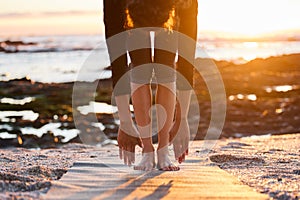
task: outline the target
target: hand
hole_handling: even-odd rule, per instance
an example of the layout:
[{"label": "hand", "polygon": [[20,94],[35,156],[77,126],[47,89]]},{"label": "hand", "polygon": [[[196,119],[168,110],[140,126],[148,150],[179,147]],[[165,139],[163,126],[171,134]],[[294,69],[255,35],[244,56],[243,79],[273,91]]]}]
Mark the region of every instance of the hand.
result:
[{"label": "hand", "polygon": [[135,137],[130,135],[119,129],[118,133],[118,137],[117,139],[119,147],[119,156],[122,161],[122,159],[124,160],[124,164],[130,166],[135,162],[135,146],[137,145],[141,147],[142,149],[142,142],[140,137]]},{"label": "hand", "polygon": [[181,163],[185,161],[185,158],[188,154],[189,143],[190,137],[189,125],[187,119],[182,119],[176,118],[172,128],[170,132],[170,143],[173,143],[173,147],[175,156],[175,159],[178,160],[179,163]]}]

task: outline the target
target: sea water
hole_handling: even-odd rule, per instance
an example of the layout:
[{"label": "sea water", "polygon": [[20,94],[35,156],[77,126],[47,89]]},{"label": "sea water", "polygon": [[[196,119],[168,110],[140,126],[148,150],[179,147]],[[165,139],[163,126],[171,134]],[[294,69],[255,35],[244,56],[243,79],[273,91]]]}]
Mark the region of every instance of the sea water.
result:
[{"label": "sea water", "polygon": [[[14,38],[0,38],[0,42],[6,40],[16,41],[17,40],[26,43],[36,43],[33,45],[21,45],[17,47],[18,52],[15,52],[14,46],[5,46],[1,43],[2,46],[11,53],[0,52],[0,81],[5,81],[13,79],[27,77],[34,81],[49,83],[54,82],[89,81],[93,81],[99,78],[110,78],[111,72],[103,70],[110,64],[104,37],[103,35],[68,35],[64,36],[30,36]],[[217,60],[224,60],[233,62],[237,64],[244,63],[257,58],[266,58],[272,56],[278,56],[286,54],[300,53],[300,41],[280,41],[258,42],[219,41],[205,41],[199,40],[197,46],[196,57],[209,58]],[[97,58],[87,66],[86,63],[92,51],[97,51]],[[79,81],[78,76],[79,70],[81,74]]]},{"label": "sea water", "polygon": [[[110,64],[104,37],[103,35],[69,35],[67,36],[35,36],[12,38],[0,38],[0,47],[6,49],[6,52],[0,52],[0,81],[6,81],[18,78],[28,77],[33,81],[47,83],[57,83],[77,81],[92,81],[111,77],[111,72],[104,69]],[[236,64],[244,63],[257,58],[266,58],[272,56],[278,56],[286,54],[300,53],[300,41],[280,41],[258,42],[218,41],[207,41],[199,40],[197,46],[196,57],[207,58],[230,61]],[[0,111],[0,139],[16,138],[17,135],[8,133],[14,128],[6,123],[14,123],[15,119],[10,116],[21,117],[28,120],[35,121],[39,114],[27,109],[23,111]],[[62,123],[49,123],[40,128],[28,127],[24,127],[19,130],[24,134],[33,134],[39,136],[51,130],[55,136],[61,135],[65,137],[62,142],[67,142],[79,134],[79,130],[75,129],[65,129]],[[93,102],[77,109],[84,114],[91,112],[100,113],[115,113],[117,109],[109,105],[105,105],[98,102]],[[16,99],[4,97],[0,97],[0,103],[7,103],[15,105],[23,105],[35,101],[34,97],[28,97],[21,99]],[[229,101],[248,99],[246,100],[256,101],[258,97],[254,94],[238,94],[229,96]],[[293,89],[297,86],[282,85],[265,88],[266,92],[279,91],[284,92]],[[32,43],[31,45],[9,46],[5,45],[4,40],[17,41],[21,41],[24,43]],[[100,123],[92,125],[99,127],[102,131],[106,128]],[[92,53],[98,57],[95,59],[90,59]],[[80,71],[80,76],[77,75]]]}]

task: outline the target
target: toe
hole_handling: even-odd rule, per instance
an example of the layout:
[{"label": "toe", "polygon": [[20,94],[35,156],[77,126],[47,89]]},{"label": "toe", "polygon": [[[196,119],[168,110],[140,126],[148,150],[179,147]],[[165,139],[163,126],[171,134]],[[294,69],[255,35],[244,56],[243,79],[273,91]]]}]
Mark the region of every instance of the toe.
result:
[{"label": "toe", "polygon": [[146,169],[144,167],[140,166],[134,166],[134,170],[140,170],[144,171]]},{"label": "toe", "polygon": [[177,166],[169,165],[171,166],[167,166],[160,169],[160,170],[165,171],[177,171],[181,169]]},{"label": "toe", "polygon": [[169,167],[167,166],[168,167],[164,167],[159,170],[166,171],[170,171]]},{"label": "toe", "polygon": [[154,168],[151,167],[146,167],[144,171],[150,171]]}]

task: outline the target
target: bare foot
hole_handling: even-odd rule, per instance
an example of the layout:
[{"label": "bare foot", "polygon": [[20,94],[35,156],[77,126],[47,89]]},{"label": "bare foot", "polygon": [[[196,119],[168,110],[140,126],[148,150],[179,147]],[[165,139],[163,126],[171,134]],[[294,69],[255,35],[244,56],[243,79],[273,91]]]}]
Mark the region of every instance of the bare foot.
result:
[{"label": "bare foot", "polygon": [[150,171],[154,169],[155,165],[155,159],[154,152],[149,152],[148,153],[144,153],[143,152],[142,159],[138,165],[136,166],[134,166],[134,170]]},{"label": "bare foot", "polygon": [[157,151],[158,160],[158,164],[157,166],[159,170],[168,171],[176,171],[180,170],[180,168],[172,163],[171,158],[170,160],[169,154],[168,147],[163,147]]}]

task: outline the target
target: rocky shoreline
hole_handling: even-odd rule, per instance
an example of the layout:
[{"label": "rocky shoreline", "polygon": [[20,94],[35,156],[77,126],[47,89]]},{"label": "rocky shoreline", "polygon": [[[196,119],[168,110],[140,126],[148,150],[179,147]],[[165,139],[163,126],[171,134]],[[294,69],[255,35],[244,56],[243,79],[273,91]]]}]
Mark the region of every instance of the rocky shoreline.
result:
[{"label": "rocky shoreline", "polygon": [[[228,97],[226,120],[219,144],[209,158],[223,169],[236,176],[244,183],[254,187],[257,191],[269,194],[270,198],[279,199],[299,199],[299,147],[299,134],[287,134],[300,132],[300,63],[300,53],[265,59],[257,59],[245,64],[239,65],[223,61],[215,61],[222,76]],[[74,83],[41,83],[25,78],[21,79],[0,82],[0,137],[6,136],[0,140],[0,178],[0,199],[41,199],[41,194],[46,193],[51,185],[51,181],[59,179],[73,164],[76,160],[92,156],[93,147],[82,143],[79,135],[74,135],[66,141],[67,134],[58,135],[54,129],[62,131],[74,130],[78,127],[84,126],[83,132],[89,135],[99,134],[99,128],[91,125],[89,119],[95,116],[102,125],[103,132],[108,139],[116,139],[118,125],[113,114],[101,113],[90,113],[82,116],[75,127],[74,114],[80,114],[78,110],[72,108],[72,96]],[[196,76],[195,90],[201,112],[199,128],[197,124],[191,124],[198,131],[191,136],[195,139],[203,139],[209,124],[211,111],[210,96],[207,88],[202,78]],[[97,94],[93,94],[96,101],[111,104],[111,79],[105,79],[98,82]],[[27,118],[16,112],[27,111],[35,115],[34,119]],[[268,136],[255,138],[250,136],[267,134]],[[84,83],[87,87],[94,83]],[[13,112],[13,114],[2,114],[6,112]],[[192,106],[196,105],[197,101],[193,101]],[[33,133],[39,130],[39,135]],[[50,125],[56,125],[53,129]]]},{"label": "rocky shoreline", "polygon": [[[224,61],[215,61],[222,76],[224,83],[228,100],[226,119],[221,138],[240,137],[252,135],[277,134],[284,134],[298,132],[300,131],[300,106],[298,102],[300,102],[300,54],[293,54],[276,57],[271,57],[267,59],[257,59],[245,64],[239,65]],[[35,120],[24,119],[24,117],[11,115],[0,118],[0,132],[5,132],[10,138],[0,139],[0,147],[7,147],[44,148],[57,147],[63,145],[66,139],[64,135],[55,135],[52,130],[44,130],[43,127],[52,123],[60,123],[60,131],[76,129],[74,122],[74,112],[79,113],[77,110],[72,108],[72,95],[74,83],[43,83],[35,82],[26,78],[21,79],[0,82],[0,112],[21,111],[27,110],[39,115]],[[199,75],[195,77],[195,91],[199,102],[193,102],[192,106],[199,103],[201,113],[199,127],[197,133],[193,133],[192,137],[196,139],[204,139],[209,124],[211,112],[210,95],[203,79]],[[104,127],[103,133],[110,139],[116,139],[118,125],[115,120],[113,114],[97,113],[96,118]],[[97,81],[98,85],[97,93],[95,96],[95,102],[104,102],[111,105],[111,79]],[[99,133],[99,128],[90,125],[88,119],[94,116],[94,113],[90,113],[80,118],[79,125],[84,125],[84,131],[93,134]],[[9,103],[3,100],[5,98],[14,101],[26,98],[31,98],[32,100],[21,105],[16,103]],[[29,131],[25,134],[21,131],[27,128],[42,131],[39,137]],[[67,142],[81,142],[79,136],[75,136]],[[82,83],[87,87],[97,83],[96,82],[90,83]],[[196,131],[198,124],[193,124]]]},{"label": "rocky shoreline", "polygon": [[15,53],[19,51],[18,47],[21,46],[33,46],[38,44],[34,42],[30,42],[16,41],[6,40],[4,41],[0,41],[0,52],[11,53]]}]

